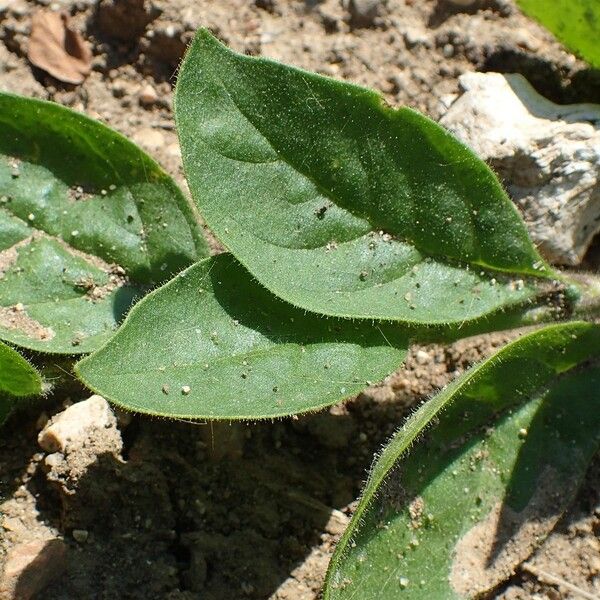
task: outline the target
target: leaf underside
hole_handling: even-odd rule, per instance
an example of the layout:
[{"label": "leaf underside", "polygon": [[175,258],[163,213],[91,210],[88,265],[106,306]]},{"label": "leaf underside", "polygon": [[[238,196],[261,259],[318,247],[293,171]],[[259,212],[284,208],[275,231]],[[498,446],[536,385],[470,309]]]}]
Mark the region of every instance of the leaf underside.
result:
[{"label": "leaf underside", "polygon": [[[600,442],[600,368],[582,364],[600,356],[600,327],[591,324],[572,323],[545,328],[513,342],[487,361],[467,372],[419,409],[396,434],[376,462],[358,508],[332,560],[324,596],[327,600],[357,598],[364,600],[472,598],[493,588],[510,576],[550,531],[574,496],[587,467]],[[421,441],[415,442],[432,423],[436,423]]]},{"label": "leaf underside", "polygon": [[462,144],[433,122],[408,108],[390,109],[375,92],[270,61],[234,54],[204,30],[199,31],[181,67],[176,93],[176,116],[186,175],[195,201],[212,230],[264,286],[289,303],[317,313],[345,317],[385,319],[416,323],[450,323],[473,319],[534,297],[539,279],[520,281],[521,277],[551,275],[531,243],[519,215],[488,167]]},{"label": "leaf underside", "polygon": [[517,3],[526,14],[534,18],[547,28],[571,50],[596,68],[600,68],[600,45],[598,41],[600,37],[600,3],[596,0],[554,0],[550,3],[546,0],[517,0]]},{"label": "leaf underside", "polygon": [[91,351],[109,338],[136,296],[148,286],[161,282],[206,254],[206,246],[189,204],[175,184],[154,161],[133,144],[102,124],[57,104],[0,93],[0,300],[0,338],[24,347],[55,353],[79,353]]},{"label": "leaf underside", "polygon": [[0,343],[0,425],[2,423],[15,405],[15,398],[21,398],[30,396],[39,395],[42,391],[42,383],[40,375],[34,367],[22,356],[16,351],[1,342]]},{"label": "leaf underside", "polygon": [[357,394],[372,381],[380,380],[400,365],[405,358],[408,341],[406,335],[396,327],[347,322],[306,313],[279,300],[252,279],[250,274],[229,254],[223,254],[196,264],[138,303],[109,343],[76,365],[76,371],[85,384],[108,399],[129,410],[180,418],[255,419],[276,417],[316,410]]}]

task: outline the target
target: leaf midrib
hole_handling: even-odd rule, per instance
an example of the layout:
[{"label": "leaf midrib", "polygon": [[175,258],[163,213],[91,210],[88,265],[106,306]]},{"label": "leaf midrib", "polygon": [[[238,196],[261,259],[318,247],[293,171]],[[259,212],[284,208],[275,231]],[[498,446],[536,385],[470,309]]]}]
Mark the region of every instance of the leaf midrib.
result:
[{"label": "leaf midrib", "polygon": [[[151,370],[124,370],[120,367],[118,372],[113,376],[126,375],[133,375],[174,372],[180,369],[185,369],[203,364],[209,364],[209,369],[214,365],[218,365],[228,363],[234,364],[241,360],[248,358],[260,358],[264,355],[275,353],[286,350],[289,348],[297,349],[301,352],[302,344],[293,342],[281,343],[276,343],[269,340],[272,345],[266,348],[253,350],[243,353],[225,356],[219,358],[213,359],[208,358],[191,363],[179,364],[175,367],[165,367],[165,371],[160,371],[159,368]],[[340,341],[329,341],[311,342],[306,346],[307,352],[317,346],[321,347],[340,343]],[[110,377],[114,371],[96,367],[94,372]],[[363,347],[359,342],[344,342],[349,346]],[[392,346],[386,342],[385,347],[391,347],[394,351],[401,352],[402,350]],[[93,356],[95,360],[101,358],[101,353],[99,352]],[[248,365],[251,373],[251,365]],[[327,381],[332,381],[328,377]],[[341,383],[351,383],[345,381]]]},{"label": "leaf midrib", "polygon": [[[291,168],[300,176],[311,182],[322,196],[330,200],[339,208],[350,213],[354,217],[362,219],[368,222],[373,232],[381,230],[385,232],[387,228],[381,227],[374,223],[372,215],[357,213],[340,203],[337,197],[329,190],[325,190],[321,184],[308,174],[287,160],[264,133],[250,118],[237,102],[219,75],[210,70],[214,82],[217,82],[239,113],[254,130],[261,136],[278,158],[278,160]],[[421,248],[411,239],[404,234],[401,238],[396,232],[392,236],[399,241],[412,246],[421,253],[432,257],[437,256],[445,262],[451,257],[440,255]],[[468,197],[464,199],[470,210],[467,211],[472,238],[476,240],[479,257],[481,252],[479,237],[473,223],[473,206]],[[513,272],[503,269],[499,269],[489,265],[483,261],[474,261],[467,258],[464,262],[496,271]],[[359,156],[364,174],[369,179],[369,172],[363,163],[361,154]],[[296,249],[274,244],[269,241],[262,240],[271,245],[292,250]],[[267,164],[274,161],[264,161],[257,163],[253,161],[239,161],[243,162],[251,162],[251,164]],[[218,151],[219,155],[227,159],[236,160]],[[399,110],[394,110],[391,115],[401,114]],[[372,189],[370,185],[367,192],[372,196]],[[323,244],[312,249],[325,247]],[[232,69],[237,70],[234,64]],[[212,145],[207,144],[212,149]]]}]

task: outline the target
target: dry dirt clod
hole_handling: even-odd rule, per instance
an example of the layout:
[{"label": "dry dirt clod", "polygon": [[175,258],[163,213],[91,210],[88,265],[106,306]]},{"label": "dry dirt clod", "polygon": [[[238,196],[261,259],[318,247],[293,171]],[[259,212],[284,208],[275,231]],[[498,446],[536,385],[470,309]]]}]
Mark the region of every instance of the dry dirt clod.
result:
[{"label": "dry dirt clod", "polygon": [[146,150],[152,152],[164,147],[165,141],[164,135],[159,131],[150,127],[144,127],[135,133],[133,137],[134,141]]},{"label": "dry dirt clod", "polygon": [[145,107],[150,107],[155,104],[159,100],[158,95],[156,91],[152,85],[146,84],[140,91],[138,94],[138,98],[141,105]]},{"label": "dry dirt clod", "polygon": [[336,509],[333,509],[327,522],[324,528],[327,532],[333,535],[341,535],[345,530],[350,520],[350,518],[342,512]]},{"label": "dry dirt clod", "polygon": [[539,95],[522,76],[493,73],[468,73],[458,78],[463,93],[450,107],[441,123],[474,149],[479,156],[489,162],[503,180],[511,196],[523,211],[530,233],[544,255],[551,262],[578,266],[600,227],[600,105],[588,104],[558,105]]},{"label": "dry dirt clod", "polygon": [[[107,402],[100,396],[95,395],[84,401],[70,405],[51,420],[38,436],[38,443],[49,453],[40,464],[49,485],[57,494],[61,504],[62,516],[61,522],[62,530],[71,530],[75,542],[84,543],[86,534],[104,526],[104,518],[99,515],[109,514],[115,496],[112,484],[116,473],[122,469],[123,461],[121,455],[123,444],[120,432],[117,427],[117,420]],[[99,485],[97,481],[106,481],[105,485]]]},{"label": "dry dirt clod", "polygon": [[94,395],[87,400],[74,404],[54,417],[44,428],[38,436],[38,443],[43,450],[50,453],[60,452],[64,454],[84,445],[90,436],[90,431],[96,429],[108,429],[116,427],[116,419],[106,400],[100,396]]},{"label": "dry dirt clod", "polygon": [[16,545],[9,550],[2,575],[0,579],[0,600],[29,600],[38,594],[55,578],[62,574],[66,566],[66,545],[61,539],[51,539],[49,540],[36,540]]},{"label": "dry dirt clod", "polygon": [[28,50],[28,58],[31,63],[64,83],[81,84],[90,72],[92,55],[91,50],[80,34],[70,28],[70,21],[67,13],[60,13],[49,10],[40,10],[33,15]]}]

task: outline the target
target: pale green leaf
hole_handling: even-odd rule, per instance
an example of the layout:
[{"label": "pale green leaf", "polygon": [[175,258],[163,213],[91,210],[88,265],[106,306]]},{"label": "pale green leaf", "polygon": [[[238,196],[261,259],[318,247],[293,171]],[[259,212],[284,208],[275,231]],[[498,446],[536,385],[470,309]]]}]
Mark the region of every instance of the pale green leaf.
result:
[{"label": "pale green leaf", "polygon": [[571,50],[596,68],[600,68],[600,2],[596,0],[517,0],[517,3],[525,13],[537,20],[548,29]]}]

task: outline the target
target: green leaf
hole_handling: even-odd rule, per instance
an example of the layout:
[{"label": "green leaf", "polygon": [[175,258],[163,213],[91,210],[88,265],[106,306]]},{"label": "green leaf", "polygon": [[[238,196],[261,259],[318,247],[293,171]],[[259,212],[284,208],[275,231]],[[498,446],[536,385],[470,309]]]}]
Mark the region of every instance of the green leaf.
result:
[{"label": "green leaf", "polygon": [[36,369],[22,356],[16,351],[1,342],[0,343],[0,425],[4,421],[14,406],[15,402],[14,398],[19,398],[36,395],[42,393],[42,381],[40,376]]},{"label": "green leaf", "polygon": [[517,0],[517,3],[526,14],[534,18],[551,31],[562,42],[571,50],[595,67],[600,69],[600,3],[596,0],[547,0]]},{"label": "green leaf", "polygon": [[399,366],[406,356],[407,338],[397,327],[346,322],[305,313],[277,299],[261,286],[227,253],[194,265],[137,304],[115,336],[100,350],[78,363],[75,370],[86,385],[113,402],[129,410],[180,418],[241,419],[271,418],[319,409],[356,394],[368,385],[368,379],[379,380]]},{"label": "green leaf", "polygon": [[206,246],[192,208],[175,184],[152,159],[123,137],[100,123],[57,104],[0,93],[0,315],[0,338],[24,347],[55,353],[79,353],[91,351],[108,339],[132,302],[146,287],[163,281],[206,254]]},{"label": "green leaf", "polygon": [[[561,513],[572,499],[600,440],[600,368],[583,363],[600,355],[600,326],[579,322],[544,328],[513,342],[479,366],[474,367],[425,404],[397,432],[374,465],[359,506],[331,561],[324,596],[326,600],[357,598],[364,600],[409,599],[446,600],[475,597],[504,581],[553,527]],[[427,426],[433,428],[424,436]]]},{"label": "green leaf", "polygon": [[176,93],[176,116],[186,174],[195,202],[215,234],[264,286],[289,303],[317,313],[336,316],[395,320],[413,323],[450,323],[473,319],[534,297],[537,285],[519,280],[524,276],[551,275],[533,246],[517,212],[489,168],[466,147],[435,123],[408,108],[392,109],[375,92],[262,59],[239,55],[227,49],[205,30],[199,31],[181,67]]}]

